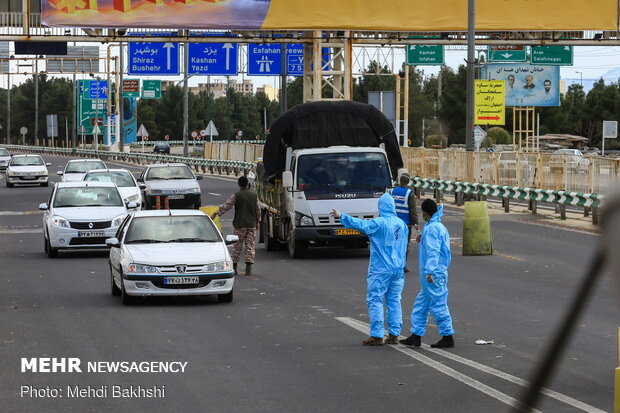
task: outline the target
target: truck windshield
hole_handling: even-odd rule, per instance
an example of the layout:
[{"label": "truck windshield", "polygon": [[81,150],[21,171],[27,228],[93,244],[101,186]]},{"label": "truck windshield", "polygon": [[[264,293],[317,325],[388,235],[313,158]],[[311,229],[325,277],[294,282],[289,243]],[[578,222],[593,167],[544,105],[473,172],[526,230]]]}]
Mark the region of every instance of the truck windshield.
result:
[{"label": "truck windshield", "polygon": [[384,190],[390,186],[390,174],[386,159],[384,154],[375,152],[367,153],[328,153],[305,155],[300,156],[298,160],[297,187],[305,191],[334,191],[339,192]]}]

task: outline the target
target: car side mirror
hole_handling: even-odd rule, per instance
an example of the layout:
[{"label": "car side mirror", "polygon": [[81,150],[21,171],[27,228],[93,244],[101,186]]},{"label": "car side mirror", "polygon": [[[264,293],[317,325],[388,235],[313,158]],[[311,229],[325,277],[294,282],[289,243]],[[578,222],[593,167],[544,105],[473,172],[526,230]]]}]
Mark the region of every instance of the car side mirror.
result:
[{"label": "car side mirror", "polygon": [[126,205],[127,209],[135,209],[139,206],[138,205],[136,202],[132,201],[131,202],[127,202]]},{"label": "car side mirror", "polygon": [[39,210],[48,210],[48,204],[46,203],[41,203],[39,206]]},{"label": "car side mirror", "polygon": [[57,171],[57,175],[60,176],[64,175],[63,174],[63,172],[61,171]]},{"label": "car side mirror", "polygon": [[138,187],[142,190],[146,189],[146,184],[143,182],[138,182]]},{"label": "car side mirror", "polygon": [[235,243],[239,241],[239,236],[235,235],[227,235],[225,238],[225,243],[226,245],[230,245]]},{"label": "car side mirror", "polygon": [[202,180],[203,178],[203,176],[202,175],[198,175],[197,177],[196,175],[196,180]]},{"label": "car side mirror", "polygon": [[106,246],[113,248],[118,248],[120,247],[120,243],[118,239],[116,238],[107,238],[105,242]]},{"label": "car side mirror", "polygon": [[51,166],[51,163],[47,162],[49,163],[44,164],[47,166]]},{"label": "car side mirror", "polygon": [[284,171],[282,174],[282,184],[284,188],[289,189],[293,187],[293,179],[292,172],[290,171]]}]

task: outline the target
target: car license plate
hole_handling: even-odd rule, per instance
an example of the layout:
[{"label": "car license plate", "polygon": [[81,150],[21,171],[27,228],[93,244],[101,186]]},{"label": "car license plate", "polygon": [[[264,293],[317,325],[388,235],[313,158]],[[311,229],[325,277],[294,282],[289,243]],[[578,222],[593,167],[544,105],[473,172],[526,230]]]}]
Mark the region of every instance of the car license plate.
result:
[{"label": "car license plate", "polygon": [[194,284],[198,284],[199,282],[199,277],[197,276],[181,276],[177,277],[165,277],[164,280],[164,284],[167,285]]},{"label": "car license plate", "polygon": [[103,231],[79,231],[78,233],[78,237],[82,238],[95,237],[103,237],[105,236],[105,232]]},{"label": "car license plate", "polygon": [[22,176],[21,179],[26,180],[32,180],[36,179],[36,176]]},{"label": "car license plate", "polygon": [[361,233],[360,231],[352,229],[334,229],[334,235],[340,236],[347,235],[360,235]]},{"label": "car license plate", "polygon": [[182,195],[168,195],[167,198],[170,199],[184,199],[184,195],[180,194]]}]

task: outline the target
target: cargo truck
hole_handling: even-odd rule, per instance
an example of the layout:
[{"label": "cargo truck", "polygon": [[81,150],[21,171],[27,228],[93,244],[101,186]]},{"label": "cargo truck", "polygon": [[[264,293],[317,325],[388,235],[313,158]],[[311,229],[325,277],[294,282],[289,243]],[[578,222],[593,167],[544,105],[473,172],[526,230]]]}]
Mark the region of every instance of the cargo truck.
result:
[{"label": "cargo truck", "polygon": [[368,238],[357,231],[344,228],[338,220],[330,216],[330,210],[337,209],[362,219],[371,219],[378,216],[378,199],[395,181],[405,171],[393,125],[381,112],[372,106],[354,102],[312,102],[296,106],[275,120],[266,139],[262,162],[258,162],[256,184],[261,210],[261,224],[259,239],[269,251],[286,246],[292,258],[302,257],[308,247],[329,246],[368,247]]}]

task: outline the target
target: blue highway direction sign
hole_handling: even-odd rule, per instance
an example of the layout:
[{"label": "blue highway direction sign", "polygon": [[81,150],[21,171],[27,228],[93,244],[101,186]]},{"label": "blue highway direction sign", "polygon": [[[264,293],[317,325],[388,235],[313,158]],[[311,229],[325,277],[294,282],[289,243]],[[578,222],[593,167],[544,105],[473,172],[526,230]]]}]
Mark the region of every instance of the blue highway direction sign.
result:
[{"label": "blue highway direction sign", "polygon": [[188,74],[218,75],[238,75],[238,44],[226,43],[189,43],[189,61]]},{"label": "blue highway direction sign", "polygon": [[[256,76],[275,75],[281,75],[282,59],[282,47],[278,44],[248,44],[248,75]],[[302,57],[303,55],[303,48],[302,50]]]},{"label": "blue highway direction sign", "polygon": [[179,43],[137,42],[135,43],[129,43],[128,74],[133,75],[179,75],[180,71],[179,58]]}]

